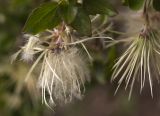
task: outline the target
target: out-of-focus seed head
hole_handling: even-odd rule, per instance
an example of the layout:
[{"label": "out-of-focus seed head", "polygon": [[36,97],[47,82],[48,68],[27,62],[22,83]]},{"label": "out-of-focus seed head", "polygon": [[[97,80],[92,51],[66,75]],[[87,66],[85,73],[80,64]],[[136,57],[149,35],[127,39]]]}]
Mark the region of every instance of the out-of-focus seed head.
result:
[{"label": "out-of-focus seed head", "polygon": [[148,79],[150,87],[151,95],[153,98],[153,92],[152,88],[153,84],[153,79],[156,78],[159,82],[160,70],[160,33],[157,31],[151,28],[145,28],[141,33],[141,34],[134,39],[131,44],[128,48],[118,60],[114,66],[114,71],[112,76],[112,80],[119,78],[118,85],[116,92],[122,83],[125,83],[125,89],[130,88],[130,91],[129,98],[131,97],[132,89],[133,91],[134,83],[139,80],[140,80],[140,93],[142,90],[147,80]]}]

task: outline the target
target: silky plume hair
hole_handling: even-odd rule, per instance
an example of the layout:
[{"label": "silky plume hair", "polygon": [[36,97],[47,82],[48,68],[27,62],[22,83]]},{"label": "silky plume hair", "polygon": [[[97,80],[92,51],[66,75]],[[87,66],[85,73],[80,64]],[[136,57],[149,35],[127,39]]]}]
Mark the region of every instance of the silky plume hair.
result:
[{"label": "silky plume hair", "polygon": [[160,69],[160,33],[157,31],[153,29],[149,28],[145,28],[140,34],[139,36],[134,38],[131,42],[131,44],[128,48],[122,55],[118,60],[114,66],[114,71],[112,77],[112,81],[118,78],[118,86],[115,93],[116,93],[120,86],[124,81],[125,85],[125,89],[130,88],[129,97],[130,100],[132,92],[135,82],[138,81],[140,82],[140,93],[144,87],[145,84],[147,79],[148,79],[150,88],[151,95],[153,98],[153,92],[152,88],[153,84],[153,80],[155,77],[158,81],[159,83]]},{"label": "silky plume hair", "polygon": [[[37,35],[28,35],[27,42],[21,49],[12,56],[12,63],[19,55],[21,59],[27,62],[29,61],[32,65],[26,76],[25,81],[27,81],[30,77],[33,71],[38,67],[39,71],[38,86],[38,88],[40,88],[42,95],[42,101],[45,105],[51,109],[53,108],[51,107],[60,104],[62,105],[69,102],[76,98],[81,99],[83,96],[84,91],[85,93],[85,87],[84,85],[86,81],[90,81],[90,72],[88,67],[89,61],[92,61],[92,57],[87,49],[87,48],[84,43],[85,42],[93,40],[99,38],[101,38],[112,41],[113,39],[110,37],[97,37],[95,36],[86,38],[86,37],[79,38],[72,34],[70,28],[63,24],[56,28],[40,33]],[[81,51],[78,47],[75,46],[77,45],[81,45],[81,46],[85,51],[83,55]]]},{"label": "silky plume hair", "polygon": [[40,45],[40,41],[38,35],[31,35],[27,34],[23,36],[26,37],[26,41],[27,40],[24,46],[22,46],[20,50],[19,50],[14,54],[11,56],[11,63],[12,63],[16,60],[19,55],[21,55],[21,60],[25,61],[26,62],[32,62],[34,59],[35,54],[39,53],[40,52],[44,50],[40,47],[43,47]]},{"label": "silky plume hair", "polygon": [[22,55],[22,59],[25,61],[30,62],[28,61],[33,61],[34,56],[36,52],[35,51],[34,49],[39,41],[38,37],[34,36],[30,36],[27,40],[26,45],[25,43],[24,47],[22,47],[23,50]]},{"label": "silky plume hair", "polygon": [[[81,53],[79,52],[77,48],[73,47],[67,50],[61,51],[58,53],[53,53],[53,51],[49,50],[48,50],[44,56],[42,65],[41,72],[39,78],[39,83],[38,81],[39,86],[42,90],[42,102],[49,106],[50,102],[51,104],[55,104],[55,101],[61,103],[61,104],[69,102],[74,98],[80,98],[82,97],[82,93],[81,89],[82,85],[84,88],[84,82],[85,84],[86,80],[89,80],[89,71],[86,64],[85,60]],[[48,100],[46,93],[48,93],[49,99],[49,104],[47,100],[47,98]]]}]

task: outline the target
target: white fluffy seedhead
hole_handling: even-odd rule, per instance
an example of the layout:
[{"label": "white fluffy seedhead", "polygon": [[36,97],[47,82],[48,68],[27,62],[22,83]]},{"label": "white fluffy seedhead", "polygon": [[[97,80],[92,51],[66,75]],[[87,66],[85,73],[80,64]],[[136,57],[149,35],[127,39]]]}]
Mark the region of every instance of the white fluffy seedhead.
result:
[{"label": "white fluffy seedhead", "polygon": [[30,35],[26,34],[26,35],[23,36],[26,37],[27,37],[27,41],[26,43],[21,49],[11,56],[11,62],[12,64],[14,60],[15,61],[19,55],[21,55],[21,59],[27,62],[33,61],[34,57],[35,54],[39,52],[42,52],[43,51],[43,47],[42,49],[39,43],[40,42],[38,36],[38,35],[33,36],[35,35]]},{"label": "white fluffy seedhead", "polygon": [[30,36],[28,39],[27,43],[24,45],[22,52],[22,56],[21,56],[23,60],[29,62],[29,61],[33,61],[34,55],[36,53],[34,49],[39,41],[38,37],[34,36]]},{"label": "white fluffy seedhead", "polygon": [[67,50],[63,50],[58,53],[54,53],[52,50],[48,50],[48,51],[45,55],[43,60],[41,72],[39,78],[39,86],[41,87],[42,91],[42,99],[45,104],[48,105],[48,99],[46,94],[48,94],[50,103],[53,104],[58,101],[63,104],[64,103],[70,102],[73,98],[82,98],[81,87],[85,85],[84,84],[86,80],[89,80],[89,73],[85,60],[81,54],[79,52],[77,48],[73,47],[74,48],[70,48]]},{"label": "white fluffy seedhead", "polygon": [[151,95],[153,98],[153,90],[152,92],[153,80],[155,76],[159,82],[160,70],[160,35],[157,31],[150,29],[145,34],[145,36],[141,35],[133,40],[131,45],[129,47],[118,60],[114,66],[114,71],[112,76],[112,80],[119,78],[118,85],[116,92],[117,92],[118,89],[123,82],[126,84],[125,88],[126,90],[129,86],[130,90],[129,99],[130,99],[133,88],[135,81],[140,80],[140,93],[144,87],[145,84],[147,79],[148,79],[150,86]]},{"label": "white fluffy seedhead", "polygon": [[[73,99],[76,98],[81,99],[83,95],[84,89],[84,83],[89,80],[89,70],[87,64],[88,57],[84,58],[83,56],[75,46],[75,45],[80,44],[81,44],[84,49],[91,60],[92,60],[92,58],[83,42],[84,42],[95,39],[100,37],[96,37],[82,38],[79,40],[71,36],[70,31],[68,28],[56,28],[52,30],[46,30],[46,32],[41,33],[40,32],[38,36],[36,35],[26,35],[28,36],[25,36],[29,38],[27,42],[17,53],[13,55],[12,59],[14,60],[19,56],[17,55],[21,54],[23,60],[28,61],[34,61],[31,63],[33,63],[28,73],[27,73],[25,81],[27,81],[33,71],[37,66],[38,64],[42,65],[39,77],[38,86],[42,91],[42,102],[45,103],[49,108],[51,105],[55,105],[58,101],[58,103],[63,104],[69,102]],[[103,37],[104,39],[113,40],[112,38],[108,37]],[[35,59],[34,60],[35,53],[36,55]],[[62,27],[64,26],[63,24]]]}]

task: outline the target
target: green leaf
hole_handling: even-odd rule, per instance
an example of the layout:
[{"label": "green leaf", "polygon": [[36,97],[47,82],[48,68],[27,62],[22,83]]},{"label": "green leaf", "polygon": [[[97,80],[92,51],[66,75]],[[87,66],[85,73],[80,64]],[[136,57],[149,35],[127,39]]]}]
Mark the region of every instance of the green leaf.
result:
[{"label": "green leaf", "polygon": [[74,6],[73,5],[66,2],[63,2],[60,6],[59,10],[60,8],[60,13],[62,17],[62,18],[67,24],[71,24],[69,23],[73,22],[74,18],[75,19],[77,12],[78,8]]},{"label": "green leaf", "polygon": [[59,5],[55,2],[48,2],[50,3],[45,3],[41,5],[37,8],[34,10],[33,10],[28,19],[24,27],[24,31],[27,32],[31,33],[36,34],[40,32],[46,30],[44,29],[49,29],[53,28],[59,24],[61,20],[59,15],[58,14],[57,10],[58,6]]},{"label": "green leaf", "polygon": [[153,0],[153,6],[155,10],[160,11],[160,0]]},{"label": "green leaf", "polygon": [[137,10],[141,9],[144,3],[144,0],[128,0],[128,4],[131,9],[133,10]]},{"label": "green leaf", "polygon": [[112,16],[117,14],[117,12],[113,7],[108,1],[109,0],[84,0],[83,5],[84,9],[90,14],[92,15],[99,14],[106,14]]},{"label": "green leaf", "polygon": [[71,24],[72,27],[78,32],[80,33],[78,34],[89,36],[92,34],[91,27],[91,21],[89,15],[86,14],[82,8],[79,8],[78,11],[77,15],[75,19]]}]

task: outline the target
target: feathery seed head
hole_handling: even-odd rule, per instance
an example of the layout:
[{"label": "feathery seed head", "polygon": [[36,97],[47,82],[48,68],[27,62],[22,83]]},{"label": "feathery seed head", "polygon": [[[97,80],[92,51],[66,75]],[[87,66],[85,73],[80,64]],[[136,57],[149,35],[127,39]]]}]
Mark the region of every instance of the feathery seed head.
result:
[{"label": "feathery seed head", "polygon": [[[30,35],[26,35],[29,36],[28,42],[18,51],[18,52],[13,55],[13,61],[17,58],[19,54],[22,54],[22,59],[24,59],[27,61],[33,60],[33,64],[28,73],[27,72],[26,80],[29,80],[28,79],[35,68],[36,68],[37,64],[41,64],[41,68],[39,77],[38,82],[38,86],[42,91],[42,102],[50,108],[51,108],[50,105],[56,105],[57,102],[63,104],[72,101],[72,99],[77,98],[82,98],[83,94],[83,90],[85,90],[84,86],[85,82],[90,80],[89,75],[89,70],[87,64],[87,62],[88,58],[84,58],[84,56],[80,53],[78,48],[74,46],[78,44],[82,45],[82,47],[86,52],[89,58],[92,60],[92,58],[83,42],[84,42],[98,38],[102,38],[101,37],[97,37],[96,36],[92,37],[84,38],[79,39],[72,35],[72,30],[64,24],[63,24],[51,30],[47,30],[44,32],[38,34],[38,36]],[[102,37],[103,39],[114,40],[110,37]],[[36,57],[33,59],[34,55]]]},{"label": "feathery seed head", "polygon": [[[34,60],[32,61],[34,61],[32,66],[29,71],[26,77],[26,81],[29,78],[34,69],[35,67],[36,69],[37,64],[41,64],[41,68],[39,77],[38,82],[38,86],[42,91],[42,102],[49,107],[51,106],[49,105],[54,105],[58,102],[62,104],[69,102],[74,98],[81,98],[82,96],[82,85],[84,88],[84,83],[89,80],[89,70],[87,67],[87,63],[83,56],[75,46],[76,45],[72,43],[73,38],[71,39],[69,28],[65,29],[67,28],[63,26],[62,27],[58,27],[52,30],[48,30],[42,33],[39,33],[38,36],[29,35],[29,38],[26,44],[14,55],[13,54],[13,59],[17,59],[16,58],[19,54],[23,54],[20,56],[26,61]],[[34,55],[36,57],[33,59]]]},{"label": "feathery seed head", "polygon": [[134,84],[136,81],[140,81],[140,93],[144,87],[145,84],[147,79],[148,79],[150,87],[151,95],[153,98],[153,92],[152,88],[153,84],[153,80],[156,76],[156,78],[159,82],[160,70],[160,33],[157,31],[151,28],[144,28],[144,29],[140,34],[139,36],[134,39],[129,47],[118,60],[114,66],[114,71],[112,76],[112,80],[119,78],[118,85],[117,89],[115,94],[122,83],[123,82],[126,84],[125,88],[126,90],[129,86],[130,90],[129,99],[130,99]]},{"label": "feathery seed head", "polygon": [[59,53],[48,50],[44,56],[41,71],[39,78],[39,86],[41,87],[42,91],[42,99],[45,104],[48,104],[46,98],[46,91],[49,95],[49,100],[52,104],[56,102],[54,101],[60,101],[61,103],[65,103],[69,102],[74,98],[81,98],[82,94],[81,93],[81,85],[84,85],[85,81],[89,79],[89,72],[85,62],[84,61],[83,57],[80,54],[77,48],[73,47],[74,48],[69,48],[68,50],[64,50],[60,52]]}]

